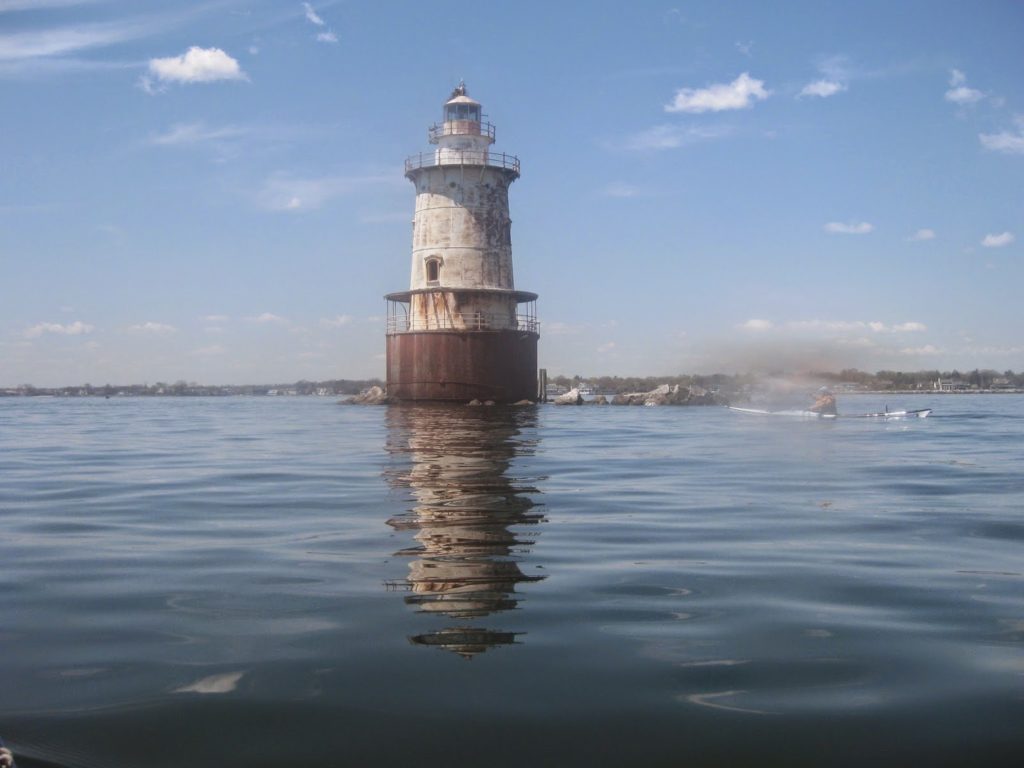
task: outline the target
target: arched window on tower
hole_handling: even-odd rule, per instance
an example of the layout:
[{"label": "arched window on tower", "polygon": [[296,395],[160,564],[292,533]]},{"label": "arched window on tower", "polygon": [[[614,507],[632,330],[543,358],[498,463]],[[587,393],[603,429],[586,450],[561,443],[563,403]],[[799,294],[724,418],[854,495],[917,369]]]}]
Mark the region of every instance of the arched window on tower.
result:
[{"label": "arched window on tower", "polygon": [[440,260],[436,258],[431,258],[426,261],[426,279],[428,283],[436,283],[439,281],[439,277],[441,264]]}]

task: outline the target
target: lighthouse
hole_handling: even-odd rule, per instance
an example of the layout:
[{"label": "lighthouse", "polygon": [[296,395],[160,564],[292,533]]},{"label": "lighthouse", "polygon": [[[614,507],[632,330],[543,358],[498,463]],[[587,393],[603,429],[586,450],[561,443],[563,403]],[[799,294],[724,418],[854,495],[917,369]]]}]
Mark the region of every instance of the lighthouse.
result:
[{"label": "lighthouse", "polygon": [[538,323],[536,315],[536,294],[514,289],[508,189],[521,173],[518,157],[493,151],[495,126],[484,119],[481,104],[468,95],[464,84],[459,84],[443,107],[442,121],[428,128],[428,137],[435,150],[408,157],[404,173],[416,188],[409,290],[387,294],[387,387],[389,399],[400,401],[481,401],[510,402],[536,398]]}]

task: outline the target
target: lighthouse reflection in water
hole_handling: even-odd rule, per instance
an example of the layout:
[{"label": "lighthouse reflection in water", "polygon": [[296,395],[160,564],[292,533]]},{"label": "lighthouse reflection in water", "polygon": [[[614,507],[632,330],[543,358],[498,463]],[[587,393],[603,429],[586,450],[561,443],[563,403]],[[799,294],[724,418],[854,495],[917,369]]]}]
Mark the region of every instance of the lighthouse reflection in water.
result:
[{"label": "lighthouse reflection in water", "polygon": [[544,514],[532,497],[539,493],[528,478],[515,477],[514,458],[534,452],[536,441],[536,414],[533,408],[487,407],[413,404],[389,406],[387,447],[391,458],[386,480],[396,489],[409,489],[412,508],[387,521],[397,531],[410,533],[409,545],[394,554],[410,558],[408,576],[406,580],[389,583],[389,588],[406,591],[405,602],[433,620],[434,626],[409,638],[415,644],[444,648],[468,658],[494,647],[522,642],[522,633],[493,627],[495,614],[516,609],[522,598],[521,585],[542,580],[545,576],[523,573],[522,560],[534,543]]}]

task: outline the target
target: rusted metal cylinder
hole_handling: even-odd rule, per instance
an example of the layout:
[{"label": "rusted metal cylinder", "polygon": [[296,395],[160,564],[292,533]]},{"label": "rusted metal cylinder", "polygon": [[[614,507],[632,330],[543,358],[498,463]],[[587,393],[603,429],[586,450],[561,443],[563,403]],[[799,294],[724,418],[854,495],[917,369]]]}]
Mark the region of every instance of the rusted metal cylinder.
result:
[{"label": "rusted metal cylinder", "polygon": [[397,400],[423,400],[467,402],[474,399],[507,403],[536,398],[537,334],[518,330],[464,331],[431,330],[387,335],[387,381],[389,398]]}]

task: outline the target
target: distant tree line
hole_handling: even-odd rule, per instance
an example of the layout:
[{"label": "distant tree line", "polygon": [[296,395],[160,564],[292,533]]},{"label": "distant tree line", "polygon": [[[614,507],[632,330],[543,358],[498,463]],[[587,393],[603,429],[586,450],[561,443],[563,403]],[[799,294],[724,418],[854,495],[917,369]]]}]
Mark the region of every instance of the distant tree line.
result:
[{"label": "distant tree line", "polygon": [[135,396],[141,397],[156,396],[179,396],[296,395],[300,396],[319,395],[325,396],[342,395],[354,395],[372,386],[384,386],[380,378],[351,380],[345,379],[317,381],[301,380],[295,383],[243,385],[207,385],[179,380],[172,383],[158,382],[153,384],[109,385],[95,386],[91,383],[53,388],[34,387],[31,383],[8,389],[0,388],[0,396],[44,396],[88,397]]},{"label": "distant tree line", "polygon": [[662,376],[658,377],[574,376],[557,375],[549,378],[549,382],[569,388],[587,385],[599,392],[608,394],[650,391],[663,384],[699,387],[726,395],[748,392],[757,388],[759,382],[767,378],[803,378],[837,386],[844,385],[852,389],[884,391],[891,390],[932,390],[938,381],[964,385],[969,388],[981,390],[1005,388],[1024,389],[1024,374],[1008,370],[1001,373],[991,369],[976,369],[970,372],[929,370],[910,372],[883,370],[872,373],[850,368],[837,372],[830,371],[808,372],[799,374],[783,371],[771,371],[760,373]]},{"label": "distant tree line", "polygon": [[[753,391],[764,378],[807,379],[852,389],[884,391],[893,390],[932,390],[938,381],[977,390],[1004,389],[1024,389],[1024,374],[1008,370],[1001,372],[990,369],[975,369],[967,372],[930,370],[910,372],[883,370],[872,373],[850,368],[838,372],[824,371],[796,374],[784,371],[770,371],[761,373],[657,376],[642,377],[558,375],[549,378],[549,382],[569,388],[587,385],[604,394],[648,392],[663,384],[678,385],[692,389],[697,387],[727,396]],[[355,395],[372,386],[385,386],[379,378],[312,381],[305,380],[282,384],[207,385],[181,380],[148,384],[94,386],[90,383],[53,388],[36,387],[30,384],[0,390],[0,396],[153,396],[322,395]]]}]

